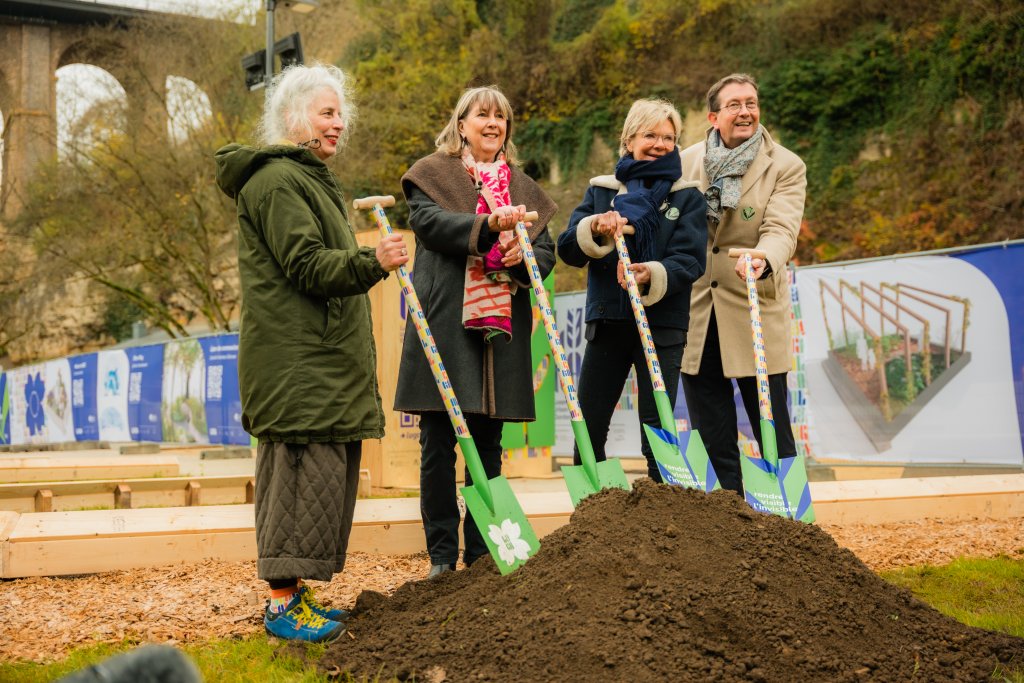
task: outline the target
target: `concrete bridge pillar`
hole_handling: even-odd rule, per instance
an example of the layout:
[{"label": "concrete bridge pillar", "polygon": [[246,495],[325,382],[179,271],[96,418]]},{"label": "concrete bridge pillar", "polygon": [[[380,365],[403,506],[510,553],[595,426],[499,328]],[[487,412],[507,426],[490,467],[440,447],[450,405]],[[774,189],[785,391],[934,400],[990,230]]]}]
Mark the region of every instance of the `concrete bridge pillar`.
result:
[{"label": "concrete bridge pillar", "polygon": [[8,102],[0,102],[5,119],[3,176],[0,188],[0,207],[3,217],[13,216],[23,204],[29,181],[40,164],[53,158],[56,153],[56,97],[51,28],[45,25],[23,24],[2,27],[7,48],[2,68],[9,81]]}]

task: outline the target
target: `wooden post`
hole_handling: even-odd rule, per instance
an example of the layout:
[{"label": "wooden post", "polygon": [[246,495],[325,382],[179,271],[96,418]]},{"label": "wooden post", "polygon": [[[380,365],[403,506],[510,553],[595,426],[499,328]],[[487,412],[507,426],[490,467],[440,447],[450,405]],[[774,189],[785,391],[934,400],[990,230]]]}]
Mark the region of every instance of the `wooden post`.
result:
[{"label": "wooden post", "polygon": [[186,506],[196,506],[200,505],[200,498],[201,486],[198,481],[192,480],[186,486]]},{"label": "wooden post", "polygon": [[249,479],[245,486],[245,504],[254,504],[255,492],[255,479]]},{"label": "wooden post", "polygon": [[357,497],[362,498],[369,498],[371,495],[371,473],[369,469],[359,469],[359,476]]},{"label": "wooden post", "polygon": [[53,495],[51,490],[47,489],[41,489],[36,492],[35,497],[34,508],[35,512],[51,512],[53,509]]},{"label": "wooden post", "polygon": [[131,496],[131,490],[129,486],[125,484],[118,484],[114,491],[114,505],[115,509],[132,509]]}]

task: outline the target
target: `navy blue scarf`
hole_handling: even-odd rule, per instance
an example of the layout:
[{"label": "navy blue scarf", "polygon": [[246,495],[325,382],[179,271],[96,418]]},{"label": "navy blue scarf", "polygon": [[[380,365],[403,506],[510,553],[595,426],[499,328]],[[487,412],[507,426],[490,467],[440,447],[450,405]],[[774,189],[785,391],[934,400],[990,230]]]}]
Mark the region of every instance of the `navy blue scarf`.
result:
[{"label": "navy blue scarf", "polygon": [[655,260],[655,246],[660,217],[659,209],[668,196],[672,186],[681,176],[681,160],[675,146],[672,151],[659,158],[651,160],[636,160],[629,154],[622,156],[616,165],[615,178],[626,186],[627,192],[616,197],[613,208],[636,229],[632,241],[627,235],[627,243],[632,253],[632,260],[637,263]]}]

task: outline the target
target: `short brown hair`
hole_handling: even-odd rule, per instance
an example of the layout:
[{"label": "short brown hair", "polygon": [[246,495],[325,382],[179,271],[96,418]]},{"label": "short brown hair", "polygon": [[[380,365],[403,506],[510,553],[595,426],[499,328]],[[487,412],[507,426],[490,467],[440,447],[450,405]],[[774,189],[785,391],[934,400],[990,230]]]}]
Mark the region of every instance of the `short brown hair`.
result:
[{"label": "short brown hair", "polygon": [[732,83],[745,84],[749,84],[753,86],[756,92],[758,92],[758,86],[753,76],[745,73],[733,73],[721,79],[710,88],[707,95],[708,112],[716,112],[720,109],[718,98],[720,91],[727,85]]}]

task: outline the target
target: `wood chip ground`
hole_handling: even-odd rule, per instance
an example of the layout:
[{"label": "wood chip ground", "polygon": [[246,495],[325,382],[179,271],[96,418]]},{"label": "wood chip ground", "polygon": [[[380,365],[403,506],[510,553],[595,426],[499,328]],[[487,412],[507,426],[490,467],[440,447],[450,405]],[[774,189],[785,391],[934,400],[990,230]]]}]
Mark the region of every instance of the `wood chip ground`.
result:
[{"label": "wood chip ground", "polygon": [[[256,578],[255,562],[206,562],[84,576],[52,578],[44,577],[0,581],[0,661],[27,660],[43,662],[62,658],[70,649],[96,643],[115,643],[126,639],[177,644],[251,635],[262,632],[261,612],[267,585]],[[955,521],[928,520],[874,525],[822,525],[840,545],[848,548],[875,571],[926,564],[941,565],[960,557],[992,557],[1001,555],[1024,560],[1024,518]],[[324,602],[342,607],[352,606],[358,593],[367,589],[389,594],[405,582],[424,577],[430,565],[425,555],[397,557],[351,554],[345,571],[328,584],[313,583]]]}]

